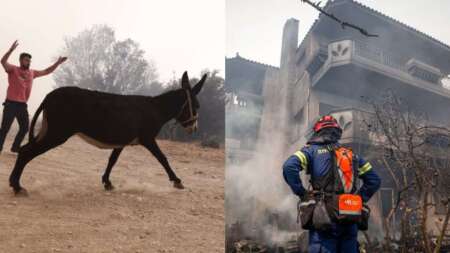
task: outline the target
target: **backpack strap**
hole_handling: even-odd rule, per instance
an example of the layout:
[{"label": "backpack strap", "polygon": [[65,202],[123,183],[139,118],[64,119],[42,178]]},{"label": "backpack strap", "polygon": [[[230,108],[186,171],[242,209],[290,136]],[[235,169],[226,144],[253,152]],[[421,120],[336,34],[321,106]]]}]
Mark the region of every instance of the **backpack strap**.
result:
[{"label": "backpack strap", "polygon": [[337,167],[336,156],[335,151],[337,147],[333,144],[331,144],[327,147],[330,153],[330,158],[331,166],[330,171],[331,175],[329,179],[328,185],[331,185],[331,189],[328,189],[332,192],[335,193],[337,189],[336,177],[337,175]]},{"label": "backpack strap", "polygon": [[352,161],[353,173],[353,177],[354,179],[352,193],[356,193],[358,191],[359,187],[359,177],[358,179],[359,171],[359,157],[353,153]]},{"label": "backpack strap", "polygon": [[334,192],[335,190],[335,186],[336,168],[335,153],[334,155],[335,149],[334,145],[330,144],[327,144],[326,147],[330,154],[330,161],[332,166],[331,167],[328,171],[321,179],[314,182],[315,190],[317,190],[321,192]]}]

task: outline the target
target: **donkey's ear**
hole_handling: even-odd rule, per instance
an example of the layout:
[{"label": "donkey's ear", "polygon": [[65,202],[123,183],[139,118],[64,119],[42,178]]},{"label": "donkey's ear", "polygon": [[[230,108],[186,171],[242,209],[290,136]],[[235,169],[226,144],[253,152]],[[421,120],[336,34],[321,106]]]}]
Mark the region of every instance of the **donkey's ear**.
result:
[{"label": "donkey's ear", "polygon": [[186,70],[183,74],[182,79],[181,85],[183,89],[191,89],[189,81],[189,78]]},{"label": "donkey's ear", "polygon": [[200,91],[202,88],[205,81],[207,77],[207,74],[204,74],[199,82],[194,86],[193,90],[192,90],[195,95],[197,95]]}]

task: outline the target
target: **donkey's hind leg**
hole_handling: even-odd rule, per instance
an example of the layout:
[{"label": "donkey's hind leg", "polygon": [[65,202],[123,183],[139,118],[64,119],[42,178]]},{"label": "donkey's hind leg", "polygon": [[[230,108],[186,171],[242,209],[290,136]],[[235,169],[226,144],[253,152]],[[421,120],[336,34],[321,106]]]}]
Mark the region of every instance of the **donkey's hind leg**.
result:
[{"label": "donkey's hind leg", "polygon": [[38,156],[55,147],[64,143],[68,138],[68,137],[46,135],[45,137],[38,141],[30,142],[20,148],[16,162],[13,170],[11,174],[9,179],[10,185],[13,189],[16,194],[22,193],[26,195],[26,190],[20,186],[20,179],[25,166],[33,159]]},{"label": "donkey's hind leg", "polygon": [[104,186],[105,190],[109,191],[114,189],[114,187],[110,181],[109,178],[112,168],[115,164],[123,148],[116,148],[115,150],[114,148],[110,156],[107,167],[102,177],[102,182]]}]

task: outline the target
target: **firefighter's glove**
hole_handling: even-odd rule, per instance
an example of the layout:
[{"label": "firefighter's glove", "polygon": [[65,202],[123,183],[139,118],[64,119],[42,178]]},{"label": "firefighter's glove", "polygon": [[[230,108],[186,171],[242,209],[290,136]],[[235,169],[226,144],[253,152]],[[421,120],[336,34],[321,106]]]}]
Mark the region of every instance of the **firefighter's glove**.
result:
[{"label": "firefighter's glove", "polygon": [[302,193],[304,194],[299,195],[299,197],[302,203],[303,202],[304,202],[308,200],[308,198],[307,193]]}]

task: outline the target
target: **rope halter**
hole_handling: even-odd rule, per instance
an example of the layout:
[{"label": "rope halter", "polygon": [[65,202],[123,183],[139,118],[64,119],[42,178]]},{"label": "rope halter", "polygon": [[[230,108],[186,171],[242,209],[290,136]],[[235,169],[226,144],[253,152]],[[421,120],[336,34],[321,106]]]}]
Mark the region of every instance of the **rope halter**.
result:
[{"label": "rope halter", "polygon": [[[175,117],[179,124],[183,126],[183,127],[187,127],[187,125],[198,120],[198,114],[195,114],[194,116],[192,101],[190,93],[190,90],[186,89],[183,90],[185,90],[187,99],[186,100],[181,108],[181,109],[177,116]],[[189,110],[189,117],[187,120],[181,121],[179,118],[182,114],[186,106],[188,106]]]}]

